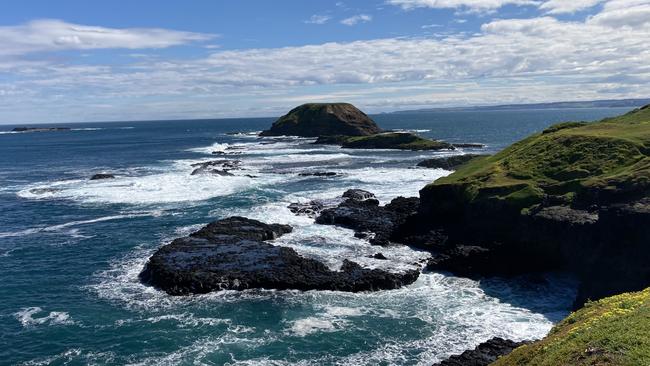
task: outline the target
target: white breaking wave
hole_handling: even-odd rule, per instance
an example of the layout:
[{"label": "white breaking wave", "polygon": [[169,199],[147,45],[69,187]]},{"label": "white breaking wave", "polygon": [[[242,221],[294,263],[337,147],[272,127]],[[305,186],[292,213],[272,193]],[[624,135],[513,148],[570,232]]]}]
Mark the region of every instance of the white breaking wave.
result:
[{"label": "white breaking wave", "polygon": [[41,325],[68,325],[76,323],[70,318],[69,313],[63,312],[53,311],[46,315],[41,317],[35,317],[35,315],[43,312],[43,309],[39,307],[30,307],[28,308],[24,308],[20,311],[14,314],[17,320],[25,327],[31,327]]},{"label": "white breaking wave", "polygon": [[224,152],[228,149],[230,145],[227,143],[215,143],[215,144],[205,147],[200,147],[187,149],[186,151],[207,154],[211,154],[214,152]]},{"label": "white breaking wave", "polygon": [[111,203],[144,204],[184,202],[200,201],[220,196],[225,196],[266,184],[274,184],[274,179],[259,180],[246,176],[190,175],[191,169],[134,177],[119,177],[115,179],[94,181],[84,180],[71,180],[31,186],[18,192],[19,197],[33,199],[73,199],[88,203]]}]

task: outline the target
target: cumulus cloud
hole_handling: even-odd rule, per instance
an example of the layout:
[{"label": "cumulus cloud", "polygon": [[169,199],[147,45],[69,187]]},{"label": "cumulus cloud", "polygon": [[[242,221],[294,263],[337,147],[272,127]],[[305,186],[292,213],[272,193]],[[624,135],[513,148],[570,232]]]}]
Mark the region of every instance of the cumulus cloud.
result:
[{"label": "cumulus cloud", "polygon": [[603,11],[593,16],[590,20],[591,23],[607,26],[616,27],[638,27],[646,25],[650,22],[650,0],[611,0],[604,4]]},{"label": "cumulus cloud", "polygon": [[341,24],[343,24],[349,26],[353,26],[360,23],[366,23],[372,21],[372,16],[364,14],[360,14],[341,20]]},{"label": "cumulus cloud", "polygon": [[554,14],[573,13],[591,8],[605,1],[606,0],[549,0],[539,6],[540,9],[545,11],[550,14]]},{"label": "cumulus cloud", "polygon": [[69,117],[76,112],[75,120],[170,118],[278,114],[300,100],[345,100],[378,109],[405,106],[501,103],[629,97],[645,97],[650,83],[650,16],[638,17],[648,5],[646,0],[609,0],[592,16],[580,21],[569,21],[550,16],[521,19],[503,19],[487,21],[477,33],[415,38],[391,38],[346,42],[335,42],[294,47],[235,50],[212,50],[208,56],[178,60],[166,58],[130,58],[130,63],[117,65],[82,65],[53,60],[11,60],[0,58],[0,76],[11,75],[0,79],[0,114],[4,121],[16,120],[20,116]]},{"label": "cumulus cloud", "polygon": [[33,52],[48,51],[101,49],[110,48],[140,49],[147,48],[164,48],[199,41],[204,41],[214,38],[213,35],[152,28],[138,28],[120,29],[81,25],[69,23],[59,20],[36,20],[25,24],[14,26],[0,26],[0,55],[20,55]]},{"label": "cumulus cloud", "polygon": [[321,25],[327,23],[331,18],[330,16],[326,15],[312,15],[309,19],[304,21],[304,23],[309,24],[314,24]]}]

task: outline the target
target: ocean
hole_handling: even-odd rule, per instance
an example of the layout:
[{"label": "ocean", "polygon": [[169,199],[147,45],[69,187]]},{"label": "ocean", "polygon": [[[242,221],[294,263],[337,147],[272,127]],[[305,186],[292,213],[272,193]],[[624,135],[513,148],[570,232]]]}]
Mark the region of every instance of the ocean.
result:
[{"label": "ocean", "polygon": [[[10,133],[11,126],[0,127],[0,365],[429,365],[496,336],[516,340],[543,338],[553,325],[568,314],[577,287],[574,278],[554,272],[539,277],[466,279],[443,273],[423,273],[416,283],[398,290],[356,294],[326,291],[231,291],[175,298],[138,282],[138,274],[154,250],[215,220],[235,215],[294,226],[294,232],[277,240],[274,244],[292,247],[302,255],[317,258],[336,270],[347,257],[365,266],[398,270],[410,268],[430,254],[401,246],[378,248],[354,237],[351,230],[314,224],[313,219],[293,215],[286,207],[291,203],[339,196],[349,187],[373,191],[383,204],[398,196],[415,196],[423,186],[451,172],[442,170],[415,168],[416,163],[430,157],[469,152],[413,152],[382,150],[351,150],[312,144],[313,140],[293,138],[258,138],[255,133],[269,127],[274,118],[62,124],[73,129],[65,132]],[[409,130],[430,138],[486,144],[485,152],[492,153],[551,124],[571,120],[595,120],[624,113],[626,108],[487,111],[459,111],[373,115],[382,128]],[[193,163],[222,158],[241,160],[245,169],[228,176],[191,175]],[[299,176],[299,172],[341,172],[337,177]],[[114,173],[117,179],[89,181],[93,173]],[[389,261],[368,258],[380,250]]]}]

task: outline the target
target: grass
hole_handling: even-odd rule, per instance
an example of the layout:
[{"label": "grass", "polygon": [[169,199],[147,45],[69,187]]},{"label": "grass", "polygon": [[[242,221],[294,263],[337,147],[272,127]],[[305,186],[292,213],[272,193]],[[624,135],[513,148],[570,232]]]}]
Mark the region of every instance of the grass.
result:
[{"label": "grass", "polygon": [[331,137],[331,141],[341,145],[342,147],[351,148],[391,149],[410,150],[432,150],[451,149],[454,147],[447,143],[423,138],[411,133],[407,133],[389,132],[366,136],[345,137],[341,136]]},{"label": "grass", "polygon": [[548,336],[542,340],[516,349],[512,353],[497,360],[492,366],[512,366],[516,365],[545,366],[570,365],[574,366],[601,365],[629,366],[650,365],[650,294],[650,288],[640,292],[623,294],[589,303],[583,308],[572,314],[553,328]]},{"label": "grass", "polygon": [[456,186],[453,190],[459,194],[454,199],[460,203],[478,200],[503,200],[517,208],[524,209],[541,202],[546,195],[564,197],[571,201],[591,197],[594,191],[619,193],[634,192],[646,194],[650,189],[650,108],[645,107],[615,118],[609,118],[595,123],[571,122],[558,124],[514,144],[497,154],[489,157],[475,159],[460,168],[454,173],[427,186],[424,190],[434,190],[444,186]]}]

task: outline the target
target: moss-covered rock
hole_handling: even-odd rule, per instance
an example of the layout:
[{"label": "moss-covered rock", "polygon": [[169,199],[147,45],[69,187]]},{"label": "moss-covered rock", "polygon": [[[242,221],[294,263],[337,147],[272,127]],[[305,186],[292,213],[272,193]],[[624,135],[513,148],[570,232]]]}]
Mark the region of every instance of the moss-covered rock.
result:
[{"label": "moss-covered rock", "polygon": [[371,118],[351,104],[345,103],[311,103],[302,105],[292,110],[287,114],[276,121],[270,129],[262,132],[260,136],[279,136],[286,135],[290,136],[313,137],[337,135],[352,136],[363,136],[376,134],[382,131]]},{"label": "moss-covered rock", "polygon": [[318,144],[330,144],[339,145],[345,148],[360,149],[388,149],[411,150],[453,150],[454,146],[448,143],[424,138],[412,133],[398,132],[390,132],[364,136],[322,136],[315,142]]},{"label": "moss-covered rock", "polygon": [[518,348],[508,355],[501,358],[491,365],[497,366],[517,366],[521,365],[542,366],[570,365],[574,366],[601,365],[623,366],[650,365],[650,293],[650,288],[640,292],[626,293],[586,304],[583,308],[572,314],[554,327],[548,336],[542,340]]}]

